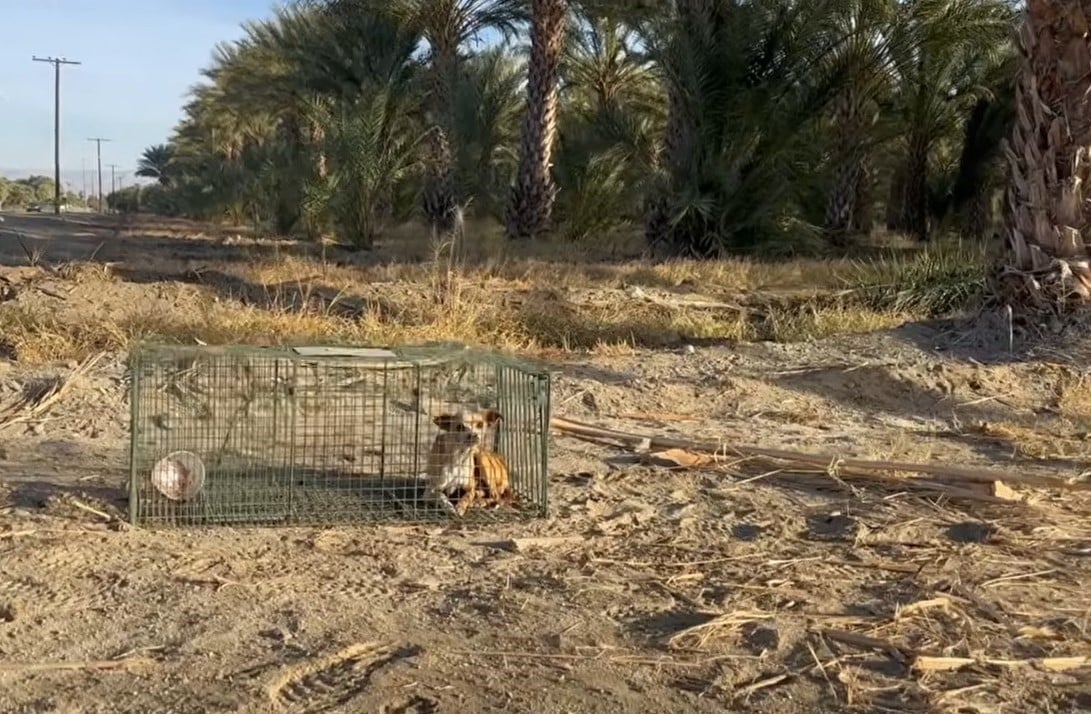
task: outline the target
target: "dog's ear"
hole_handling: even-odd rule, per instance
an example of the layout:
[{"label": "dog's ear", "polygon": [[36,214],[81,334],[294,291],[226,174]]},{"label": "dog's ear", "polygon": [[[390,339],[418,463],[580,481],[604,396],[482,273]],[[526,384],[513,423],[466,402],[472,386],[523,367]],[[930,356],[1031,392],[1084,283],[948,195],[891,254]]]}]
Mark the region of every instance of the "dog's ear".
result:
[{"label": "dog's ear", "polygon": [[456,431],[462,424],[462,420],[456,415],[445,414],[443,415],[439,415],[433,418],[433,423],[443,431]]},{"label": "dog's ear", "polygon": [[487,426],[491,426],[495,423],[503,418],[500,412],[494,409],[488,409],[483,412],[483,417]]}]

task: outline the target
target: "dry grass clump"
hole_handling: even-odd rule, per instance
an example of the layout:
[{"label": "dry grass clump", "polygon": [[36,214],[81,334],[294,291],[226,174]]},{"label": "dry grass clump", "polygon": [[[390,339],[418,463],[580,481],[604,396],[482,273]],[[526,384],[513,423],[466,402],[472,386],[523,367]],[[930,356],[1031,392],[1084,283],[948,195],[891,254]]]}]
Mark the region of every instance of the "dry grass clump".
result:
[{"label": "dry grass clump", "polygon": [[[667,348],[700,341],[806,341],[838,334],[886,329],[928,313],[927,302],[907,300],[903,290],[886,302],[874,285],[889,278],[888,264],[879,261],[864,268],[850,261],[809,259],[775,262],[741,259],[652,263],[640,260],[602,260],[602,249],[546,242],[509,244],[495,230],[467,231],[466,256],[447,283],[419,230],[391,237],[372,254],[350,255],[286,239],[261,239],[242,235],[207,241],[189,223],[130,222],[126,224],[132,248],[122,260],[70,262],[59,269],[44,255],[34,286],[53,301],[22,299],[0,305],[0,349],[28,363],[81,358],[95,351],[121,349],[140,339],[264,344],[313,341],[387,344],[404,341],[454,340],[524,351]],[[928,256],[928,287],[942,280],[944,262]],[[632,295],[633,288],[659,294],[648,299]],[[896,264],[913,271],[911,259]]]},{"label": "dry grass clump", "polygon": [[189,293],[174,285],[162,291],[175,296],[168,307],[131,302],[124,309],[76,314],[42,306],[16,304],[0,307],[0,343],[21,362],[34,363],[81,358],[95,351],[124,349],[135,340],[186,342],[269,344],[316,342],[385,344],[433,340],[455,340],[513,350],[669,348],[700,340],[760,340],[791,341],[816,339],[834,334],[882,329],[906,321],[908,315],[842,307],[769,311],[753,317],[734,312],[678,310],[620,300],[607,304],[578,306],[550,294],[526,295],[463,279],[460,298],[443,306],[431,305],[423,284],[396,283],[379,292],[399,296],[367,300],[326,286],[299,283],[298,289],[272,288],[259,300],[251,296],[221,296],[212,288]]}]

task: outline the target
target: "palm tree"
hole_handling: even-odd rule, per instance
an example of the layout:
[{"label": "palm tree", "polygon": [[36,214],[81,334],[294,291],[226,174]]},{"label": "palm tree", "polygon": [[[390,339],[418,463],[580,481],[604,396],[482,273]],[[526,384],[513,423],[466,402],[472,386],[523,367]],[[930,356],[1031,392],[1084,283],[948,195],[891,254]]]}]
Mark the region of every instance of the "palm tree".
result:
[{"label": "palm tree", "polygon": [[552,175],[552,155],[557,129],[557,110],[561,60],[565,46],[565,34],[569,9],[568,0],[531,0],[531,43],[527,80],[527,106],[522,132],[519,167],[512,189],[506,220],[507,235],[513,239],[533,237],[548,228],[557,191]]},{"label": "palm tree", "polygon": [[869,176],[867,160],[876,116],[875,100],[890,86],[893,57],[891,45],[892,29],[897,22],[897,3],[892,0],[848,0],[840,10],[823,18],[823,23],[835,49],[825,61],[826,71],[840,75],[843,79],[833,106],[831,156],[835,174],[826,198],[824,228],[827,240],[834,246],[844,247],[853,231],[864,229]]},{"label": "palm tree", "polygon": [[136,176],[155,179],[162,185],[167,186],[170,182],[170,165],[174,155],[174,148],[168,144],[156,144],[145,149],[137,163]]},{"label": "palm tree", "polygon": [[517,151],[520,123],[525,111],[524,87],[526,70],[521,58],[502,45],[484,50],[468,58],[461,68],[459,85],[455,94],[456,113],[454,149],[457,181],[474,198],[473,207],[477,213],[502,220],[506,203],[505,194],[513,179],[518,160]]},{"label": "palm tree", "polygon": [[[503,37],[513,34],[525,16],[519,0],[391,0],[385,4],[385,11],[422,36],[429,48],[428,57],[430,69],[428,120],[430,126],[423,197],[423,210],[430,223],[442,234],[449,233],[452,227],[450,221],[462,199],[455,183],[455,156],[459,150],[451,145],[455,132],[456,110],[455,92],[459,82],[464,48],[487,31],[499,31]],[[360,0],[340,0],[352,3]]]},{"label": "palm tree", "polygon": [[989,232],[993,218],[992,203],[1001,178],[1004,165],[1002,148],[1005,137],[1009,136],[1015,117],[1014,92],[1017,69],[1016,57],[1013,50],[992,67],[984,78],[984,86],[988,89],[976,101],[965,118],[959,155],[943,211],[957,216],[963,234],[969,238],[984,239]]},{"label": "palm tree", "polygon": [[663,157],[647,215],[646,233],[651,250],[658,255],[716,256],[726,251],[754,250],[768,245],[770,238],[805,240],[814,230],[804,207],[815,165],[822,161],[824,148],[816,145],[815,117],[823,115],[841,84],[837,73],[816,70],[835,48],[838,39],[826,31],[822,21],[842,0],[817,0],[805,4],[789,0],[753,0],[744,4],[721,0],[676,0],[676,12],[651,22],[647,43],[666,84],[669,100]]},{"label": "palm tree", "polygon": [[996,62],[1005,50],[1004,40],[1011,27],[1011,10],[1006,0],[912,0],[895,29],[909,37],[897,43],[901,55],[896,59],[898,90],[893,104],[902,121],[902,139],[905,156],[903,201],[905,228],[916,240],[927,241],[931,236],[930,222],[933,212],[929,182],[935,149],[942,138],[959,134],[959,127],[978,98],[988,92],[980,83],[987,67]]},{"label": "palm tree", "polygon": [[1087,11],[1083,4],[1048,0],[1028,0],[1019,32],[1020,67],[1016,85],[1016,118],[1006,153],[1010,169],[1006,200],[1008,210],[1004,231],[1007,247],[1005,263],[993,277],[997,298],[1020,312],[1055,314],[1071,306],[1091,302],[1091,271],[1086,236],[1090,214],[1083,192],[1091,173],[1091,108],[1086,99],[1091,90],[1091,77],[1086,70],[1091,49],[1086,35]]},{"label": "palm tree", "polygon": [[578,9],[570,30],[561,85],[558,139],[555,154],[554,178],[564,190],[559,192],[555,212],[564,237],[575,242],[620,230],[640,215],[646,179],[654,171],[666,110],[666,100],[649,58],[639,50],[641,42],[635,27],[613,15],[584,6]]}]

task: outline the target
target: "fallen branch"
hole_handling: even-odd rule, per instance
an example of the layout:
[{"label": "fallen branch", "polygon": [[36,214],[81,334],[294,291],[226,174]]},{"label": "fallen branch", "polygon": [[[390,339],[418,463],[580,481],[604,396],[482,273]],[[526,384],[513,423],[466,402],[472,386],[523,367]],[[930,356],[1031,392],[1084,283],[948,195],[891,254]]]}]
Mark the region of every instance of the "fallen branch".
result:
[{"label": "fallen branch", "polygon": [[76,498],[72,497],[67,501],[76,508],[97,516],[107,521],[113,521],[114,517],[107,513],[99,509],[93,507],[83,502]]},{"label": "fallen branch", "polygon": [[[725,443],[698,442],[653,435],[643,435],[604,428],[565,418],[555,417],[550,420],[550,428],[563,434],[601,443],[614,443],[639,451],[680,449],[710,456],[715,460],[746,458],[761,458],[787,462],[795,466],[807,466],[843,476],[861,476],[874,477],[877,472],[902,472],[922,474],[967,482],[992,485],[997,482],[1069,490],[1091,490],[1091,483],[1068,482],[1040,476],[989,469],[949,465],[879,460],[868,460],[849,457],[843,458],[833,454],[816,454],[748,445],[730,445]],[[950,490],[958,495],[1007,503],[1009,499],[985,497],[951,486]],[[942,484],[915,482],[939,490],[949,490]],[[912,477],[900,481],[916,481]]]},{"label": "fallen branch", "polygon": [[150,666],[156,664],[155,660],[143,657],[131,657],[122,659],[61,662],[20,663],[6,662],[0,662],[0,672],[39,672],[73,670],[106,670],[129,669]]},{"label": "fallen branch", "polygon": [[32,421],[40,417],[54,405],[61,400],[70,389],[76,378],[88,372],[106,355],[103,351],[86,359],[64,377],[57,379],[50,388],[31,396],[25,395],[20,399],[0,410],[0,429],[20,423]]}]

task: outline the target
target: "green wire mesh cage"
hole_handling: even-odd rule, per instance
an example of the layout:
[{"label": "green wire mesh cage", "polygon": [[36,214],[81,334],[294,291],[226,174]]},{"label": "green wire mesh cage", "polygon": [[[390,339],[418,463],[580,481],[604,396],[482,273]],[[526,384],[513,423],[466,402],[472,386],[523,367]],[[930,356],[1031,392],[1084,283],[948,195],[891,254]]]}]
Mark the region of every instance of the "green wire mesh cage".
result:
[{"label": "green wire mesh cage", "polygon": [[[142,345],[131,354],[130,520],[137,525],[288,524],[329,524],[373,521],[506,520],[547,515],[548,439],[550,384],[548,371],[507,356],[450,345],[382,349],[329,347],[229,347]],[[500,500],[483,485],[497,454],[506,468],[508,496]],[[447,474],[472,474],[453,488]],[[444,439],[462,446],[453,450],[436,446]],[[474,430],[459,426],[476,417]],[[437,478],[448,487],[435,489]],[[467,440],[468,430],[480,437]]]}]

